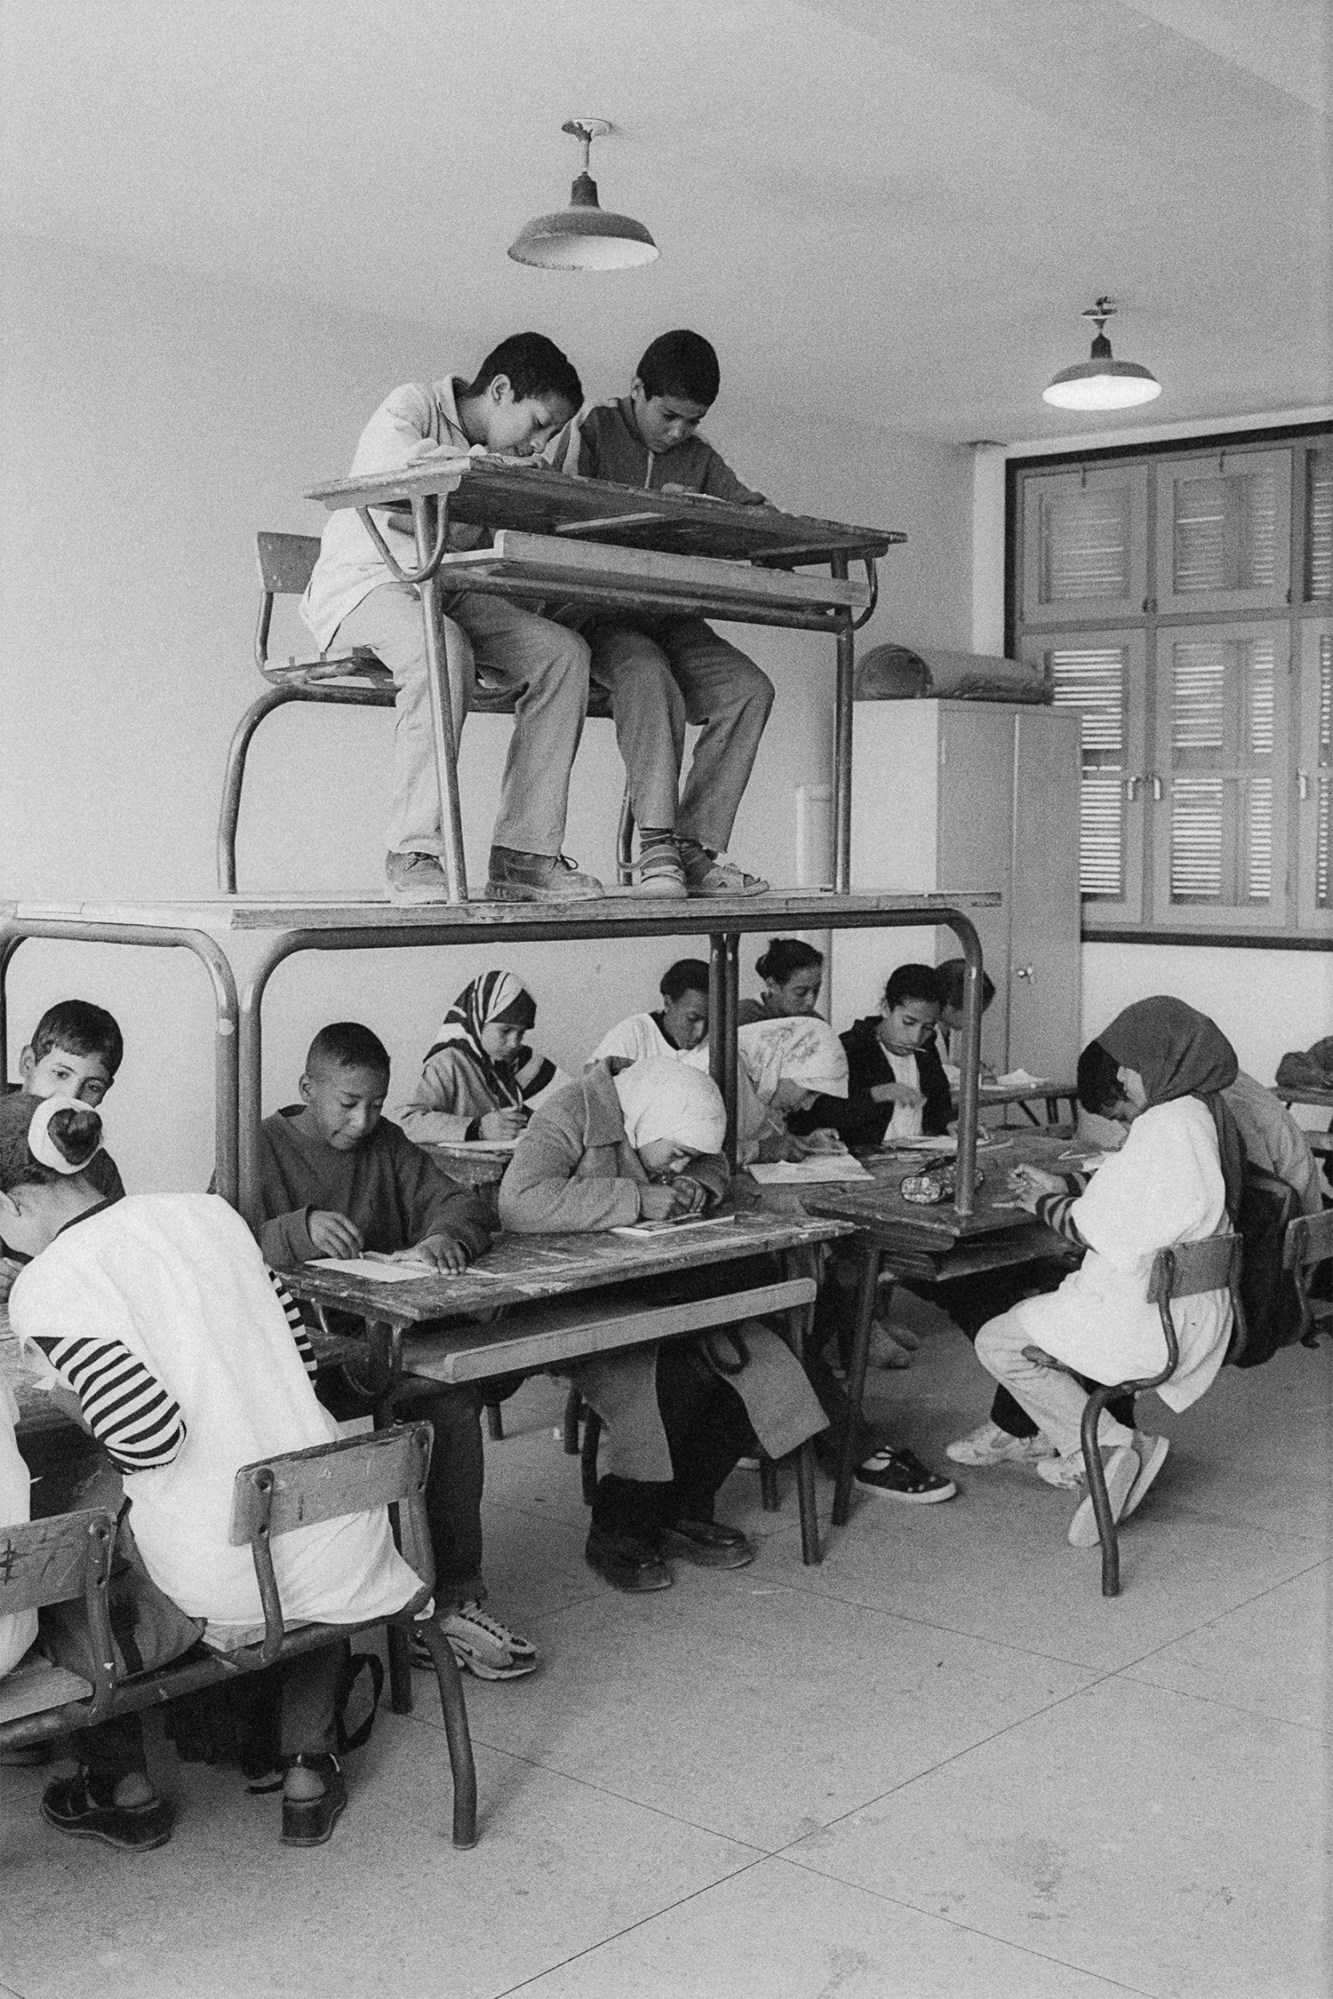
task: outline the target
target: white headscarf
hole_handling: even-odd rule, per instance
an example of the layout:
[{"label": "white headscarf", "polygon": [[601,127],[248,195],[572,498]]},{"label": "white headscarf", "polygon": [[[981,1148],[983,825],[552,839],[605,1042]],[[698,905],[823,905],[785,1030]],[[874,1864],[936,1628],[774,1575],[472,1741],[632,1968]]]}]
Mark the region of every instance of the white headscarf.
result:
[{"label": "white headscarf", "polygon": [[715,1154],[722,1149],[727,1124],[723,1098],[712,1078],[671,1058],[655,1058],[636,1062],[616,1073],[613,1079],[623,1115],[627,1140],[636,1149],[660,1139],[670,1139],[695,1154]]},{"label": "white headscarf", "polygon": [[848,1067],[846,1053],[830,1025],[819,1016],[787,1016],[741,1026],[738,1033],[738,1055],[755,1092],[763,1103],[771,1102],[780,1082],[788,1081],[817,1094],[846,1098],[848,1091]]}]

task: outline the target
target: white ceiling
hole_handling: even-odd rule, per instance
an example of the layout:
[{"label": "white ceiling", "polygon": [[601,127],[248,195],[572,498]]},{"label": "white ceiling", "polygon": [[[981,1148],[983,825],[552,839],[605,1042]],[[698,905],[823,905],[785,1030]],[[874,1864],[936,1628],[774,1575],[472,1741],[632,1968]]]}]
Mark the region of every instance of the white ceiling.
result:
[{"label": "white ceiling", "polygon": [[[595,388],[615,388],[652,333],[680,323],[708,332],[723,355],[724,395],[813,418],[833,414],[950,440],[1032,438],[1070,429],[1039,397],[1054,370],[1087,354],[1080,310],[1101,290],[1120,300],[1116,353],[1150,365],[1166,386],[1149,422],[1318,405],[1330,400],[1329,11],[1319,0],[596,0],[0,0],[4,224],[30,234],[431,323],[479,356],[490,339],[525,324],[552,332]],[[504,250],[528,215],[563,204],[578,156],[559,123],[577,112],[611,117],[619,130],[593,152],[604,205],[640,216],[662,245],[658,264],[624,274],[543,273],[513,265]]]}]

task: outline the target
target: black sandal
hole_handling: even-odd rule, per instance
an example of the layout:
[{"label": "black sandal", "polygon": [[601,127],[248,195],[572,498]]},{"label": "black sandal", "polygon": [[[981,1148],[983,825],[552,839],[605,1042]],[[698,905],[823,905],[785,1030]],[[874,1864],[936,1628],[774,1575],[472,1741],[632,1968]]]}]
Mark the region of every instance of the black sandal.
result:
[{"label": "black sandal", "polygon": [[74,1837],[91,1837],[123,1851],[146,1851],[162,1846],[170,1837],[173,1820],[172,1808],[158,1796],[129,1807],[114,1804],[117,1777],[95,1774],[82,1765],[73,1776],[55,1780],[46,1788],[41,1801],[41,1814],[48,1824]]},{"label": "black sandal", "polygon": [[300,1753],[290,1758],[288,1768],[304,1768],[322,1777],[326,1788],[319,1796],[309,1799],[283,1798],[281,1839],[284,1844],[305,1847],[320,1845],[328,1840],[348,1801],[346,1783],[336,1756],[326,1753]]}]

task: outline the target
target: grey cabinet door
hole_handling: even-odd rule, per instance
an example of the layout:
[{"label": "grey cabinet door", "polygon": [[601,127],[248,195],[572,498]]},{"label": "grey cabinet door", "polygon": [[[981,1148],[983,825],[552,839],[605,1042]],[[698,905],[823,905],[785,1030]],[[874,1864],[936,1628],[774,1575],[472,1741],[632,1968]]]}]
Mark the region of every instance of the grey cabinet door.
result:
[{"label": "grey cabinet door", "polygon": [[[996,984],[996,997],[983,1020],[982,1062],[1000,1073],[1013,1065],[1007,1060],[1011,983],[1007,975],[1013,895],[1012,805],[1014,777],[1016,711],[1009,707],[980,703],[941,703],[940,708],[938,822],[938,889],[972,887],[1000,889],[1001,906],[970,912],[981,938],[984,966]],[[958,945],[950,932],[938,933],[937,960],[958,954]]]},{"label": "grey cabinet door", "polygon": [[1006,1066],[1067,1082],[1074,1077],[1081,1037],[1080,906],[1075,864],[1079,837],[1079,716],[1054,710],[1022,710],[1017,715],[1014,765],[1009,955],[1009,1034]]}]

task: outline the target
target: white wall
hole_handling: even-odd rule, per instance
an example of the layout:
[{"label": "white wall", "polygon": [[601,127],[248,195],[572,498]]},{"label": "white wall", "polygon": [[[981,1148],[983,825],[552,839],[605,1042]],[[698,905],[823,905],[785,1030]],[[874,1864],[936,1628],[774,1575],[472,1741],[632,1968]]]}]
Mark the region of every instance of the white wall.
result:
[{"label": "white wall", "polygon": [[[1243,1067],[1264,1082],[1271,1082],[1283,1051],[1304,1047],[1333,1030],[1333,953],[1321,952],[1139,944],[1086,943],[1082,949],[1083,1038],[1090,1038],[1130,1001],[1158,993],[1171,993],[1215,1018],[1235,1045]],[[1217,420],[1141,427],[1016,444],[1003,450],[985,445],[974,450],[974,634],[990,636],[1003,630],[1004,546],[996,522],[1003,517],[1004,463],[1006,459],[1320,421],[1333,414],[1327,407]]]},{"label": "white wall", "polygon": [[[198,898],[214,892],[213,832],[225,749],[234,722],[260,686],[250,661],[256,528],[318,531],[323,512],[299,498],[302,488],[346,466],[361,423],[394,383],[476,363],[477,341],[452,333],[12,238],[6,253],[2,582],[4,787],[0,807],[0,897],[24,899]],[[711,433],[738,468],[782,504],[815,514],[907,529],[910,543],[884,563],[884,606],[863,639],[966,647],[971,629],[971,463],[965,451],[850,425],[794,426],[779,410],[726,404]],[[27,943],[11,967],[11,1067],[25,1031],[50,1000],[76,992],[112,1007],[127,1031],[127,1061],[108,1109],[111,1142],[132,1187],[197,1185],[211,1164],[211,1021],[203,972],[182,953]],[[379,894],[392,719],[387,713],[289,708],[268,721],[253,754],[239,843],[241,888]],[[267,1015],[266,1104],[289,1101],[309,1034],[329,1018],[362,1017],[384,1037],[404,1085],[449,999],[486,962],[484,954],[401,952],[300,957],[275,975]],[[833,650],[807,635],[752,630],[745,642],[777,682],[779,698],[733,846],[777,882],[795,880],[796,786],[828,777]],[[514,962],[539,994],[542,1043],[570,1066],[623,1011],[651,1002],[661,968],[700,946],[528,946]],[[621,775],[609,725],[591,724],[577,762],[567,846],[586,863],[609,872]],[[464,735],[463,775],[470,875],[481,880],[508,720],[478,717]]]}]

